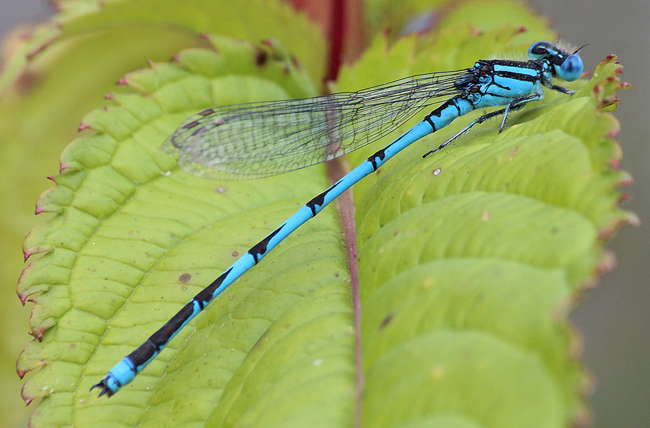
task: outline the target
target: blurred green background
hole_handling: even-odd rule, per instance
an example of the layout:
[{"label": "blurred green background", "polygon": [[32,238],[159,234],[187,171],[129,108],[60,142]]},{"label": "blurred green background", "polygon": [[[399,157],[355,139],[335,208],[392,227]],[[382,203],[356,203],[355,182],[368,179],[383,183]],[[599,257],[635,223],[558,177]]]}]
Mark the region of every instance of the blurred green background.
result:
[{"label": "blurred green background", "polygon": [[[614,2],[608,0],[568,2],[560,0],[535,0],[531,3],[552,22],[563,38],[575,45],[589,44],[581,52],[587,71],[592,70],[606,54],[615,53],[625,68],[622,80],[632,83],[634,88],[618,93],[622,100],[615,115],[621,121],[621,131],[618,138],[624,153],[622,169],[633,174],[636,182],[628,189],[633,195],[633,200],[624,203],[622,207],[638,214],[643,222],[639,228],[624,227],[610,247],[616,256],[618,267],[585,295],[582,304],[571,317],[584,338],[584,361],[596,379],[596,390],[591,399],[597,427],[647,427],[650,411],[646,404],[650,395],[650,346],[647,338],[650,333],[650,227],[645,220],[650,210],[650,147],[646,142],[645,119],[649,111],[650,87],[647,76],[650,69],[650,27],[648,23],[650,4],[647,0],[626,0]],[[28,415],[36,406],[25,408],[19,394],[22,383],[17,377],[13,363],[22,349],[30,340],[28,322],[30,305],[23,309],[15,294],[15,287],[20,271],[3,271],[0,283],[0,311],[1,326],[4,330],[0,336],[0,361],[11,361],[0,365],[0,426],[25,426]],[[0,184],[3,195],[12,195],[2,201],[1,217],[3,222],[14,221],[23,236],[46,219],[36,217],[16,218],[15,214],[26,207],[31,211],[39,194],[52,185],[45,177],[58,172],[58,158],[52,157],[49,169],[38,172],[42,177],[30,177],[31,181],[37,180],[41,185],[39,190],[30,185],[31,193],[26,194],[2,178],[19,170],[32,174],[28,168],[20,165],[21,159],[12,164],[12,170],[0,171]],[[24,23],[34,23],[47,18],[50,12],[46,0],[0,0],[0,35],[4,37],[12,29]],[[0,255],[10,265],[23,258],[19,248],[5,245],[10,237],[1,236]],[[0,141],[0,155],[9,156],[4,146],[5,142]]]}]

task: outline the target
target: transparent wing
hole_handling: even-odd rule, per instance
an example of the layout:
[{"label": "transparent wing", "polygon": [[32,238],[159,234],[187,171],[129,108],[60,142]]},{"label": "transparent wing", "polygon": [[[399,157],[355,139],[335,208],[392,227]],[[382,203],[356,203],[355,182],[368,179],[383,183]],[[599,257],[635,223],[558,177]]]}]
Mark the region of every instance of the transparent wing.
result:
[{"label": "transparent wing", "polygon": [[460,93],[458,87],[468,76],[468,70],[414,76],[351,93],[340,93],[310,98],[234,105],[206,109],[188,118],[163,144],[162,151],[177,155],[180,166],[193,175],[216,179],[253,179],[288,172],[332,159],[371,143],[390,133],[425,107]]}]

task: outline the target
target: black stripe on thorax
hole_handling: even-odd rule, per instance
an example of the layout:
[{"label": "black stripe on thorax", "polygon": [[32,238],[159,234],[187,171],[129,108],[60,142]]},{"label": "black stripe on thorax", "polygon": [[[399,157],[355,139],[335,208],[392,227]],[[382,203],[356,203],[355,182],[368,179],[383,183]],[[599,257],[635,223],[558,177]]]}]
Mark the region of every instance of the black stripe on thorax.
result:
[{"label": "black stripe on thorax", "polygon": [[503,60],[493,60],[489,61],[494,65],[498,65],[508,67],[522,68],[532,70],[536,72],[536,75],[531,75],[509,71],[499,70],[494,69],[494,73],[496,76],[523,81],[534,83],[540,80],[540,76],[543,68],[537,61],[525,61]]},{"label": "black stripe on thorax", "polygon": [[516,73],[507,71],[495,71],[496,76],[510,79],[529,82],[534,83],[540,80],[540,75],[529,75],[520,73]]}]

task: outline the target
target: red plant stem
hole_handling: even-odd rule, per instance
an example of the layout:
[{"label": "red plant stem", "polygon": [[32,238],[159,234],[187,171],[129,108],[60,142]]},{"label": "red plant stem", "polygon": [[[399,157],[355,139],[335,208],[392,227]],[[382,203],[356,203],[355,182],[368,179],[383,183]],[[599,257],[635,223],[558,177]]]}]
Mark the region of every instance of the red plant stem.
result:
[{"label": "red plant stem", "polygon": [[344,44],[346,29],[346,15],[345,0],[332,0],[332,8],[330,32],[329,41],[330,39],[330,47],[328,68],[326,78],[328,80],[333,81],[337,78],[342,62],[344,50]]},{"label": "red plant stem", "polygon": [[[354,427],[361,427],[361,401],[363,392],[364,378],[362,367],[361,336],[361,318],[362,310],[359,289],[358,264],[358,251],[356,243],[355,207],[351,188],[342,194],[337,200],[337,206],[341,217],[341,221],[346,243],[349,263],[351,287],[355,344],[355,420]],[[347,173],[343,162],[340,158],[327,163],[328,174],[332,181],[336,181]]]}]

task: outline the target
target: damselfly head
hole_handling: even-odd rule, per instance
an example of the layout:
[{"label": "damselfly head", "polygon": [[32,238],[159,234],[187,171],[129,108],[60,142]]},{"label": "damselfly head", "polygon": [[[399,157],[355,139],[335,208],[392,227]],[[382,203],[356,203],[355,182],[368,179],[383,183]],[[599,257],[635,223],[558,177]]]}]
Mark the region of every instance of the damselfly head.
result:
[{"label": "damselfly head", "polygon": [[566,81],[573,81],[579,78],[583,71],[584,64],[581,58],[577,53],[577,49],[572,55],[566,51],[547,41],[541,41],[533,44],[528,51],[528,57],[532,60],[546,60],[551,65],[551,69],[554,75]]}]

